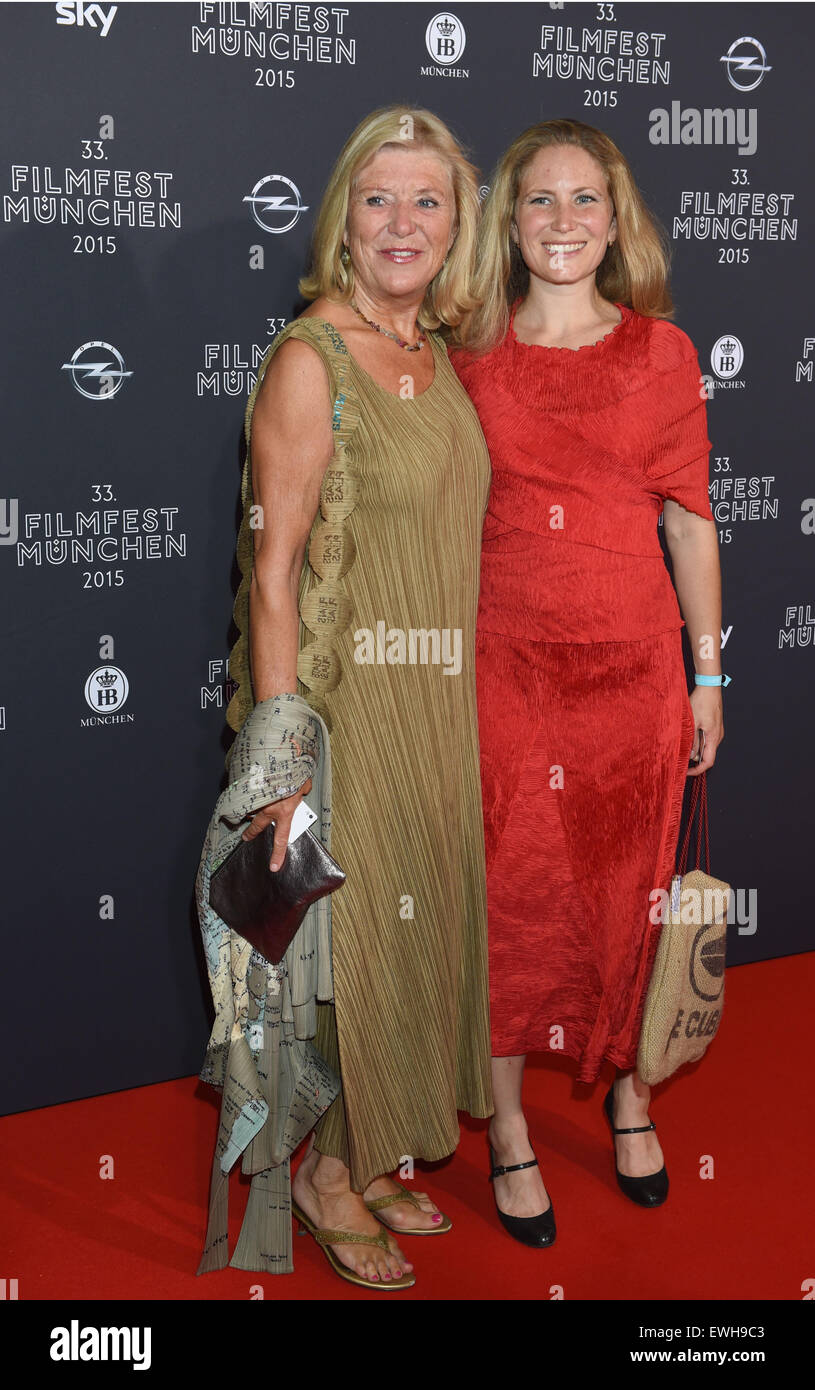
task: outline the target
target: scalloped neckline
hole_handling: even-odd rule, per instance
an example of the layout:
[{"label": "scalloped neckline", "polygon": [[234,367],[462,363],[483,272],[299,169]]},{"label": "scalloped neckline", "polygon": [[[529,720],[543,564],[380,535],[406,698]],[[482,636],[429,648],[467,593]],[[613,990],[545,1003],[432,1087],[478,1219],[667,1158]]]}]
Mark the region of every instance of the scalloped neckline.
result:
[{"label": "scalloped neckline", "polygon": [[593,343],[582,345],[575,348],[521,342],[515,333],[514,322],[519,300],[513,305],[510,318],[509,331],[510,341],[519,348],[547,352],[567,353],[576,355],[582,352],[591,351],[601,347],[611,339],[631,317],[634,311],[620,301],[612,301],[621,310],[621,318],[618,323],[614,324],[608,333]]}]

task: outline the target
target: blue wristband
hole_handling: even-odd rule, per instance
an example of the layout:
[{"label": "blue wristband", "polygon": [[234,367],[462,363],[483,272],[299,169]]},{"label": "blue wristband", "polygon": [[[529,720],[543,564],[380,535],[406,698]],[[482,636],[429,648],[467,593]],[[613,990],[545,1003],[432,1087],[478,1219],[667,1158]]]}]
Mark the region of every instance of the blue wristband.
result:
[{"label": "blue wristband", "polygon": [[712,676],[695,674],[695,684],[698,686],[720,686],[725,687],[730,683],[732,678],[728,675],[724,675]]}]

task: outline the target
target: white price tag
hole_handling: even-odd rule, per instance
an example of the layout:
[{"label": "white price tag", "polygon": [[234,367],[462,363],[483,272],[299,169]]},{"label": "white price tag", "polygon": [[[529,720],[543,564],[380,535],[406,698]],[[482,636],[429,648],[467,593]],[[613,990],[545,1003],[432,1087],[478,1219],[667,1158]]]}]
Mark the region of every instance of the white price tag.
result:
[{"label": "white price tag", "polygon": [[301,800],[297,807],[292,820],[288,843],[290,844],[296,839],[317,820],[317,815],[307,804],[305,800]]}]

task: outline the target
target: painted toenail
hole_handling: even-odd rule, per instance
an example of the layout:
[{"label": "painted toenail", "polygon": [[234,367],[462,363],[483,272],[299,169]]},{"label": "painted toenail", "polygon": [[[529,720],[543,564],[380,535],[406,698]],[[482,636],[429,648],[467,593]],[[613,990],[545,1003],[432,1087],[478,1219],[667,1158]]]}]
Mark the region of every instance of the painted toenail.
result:
[{"label": "painted toenail", "polygon": [[439,1213],[433,1214],[433,1222],[437,1223],[441,1222],[443,1216]]}]

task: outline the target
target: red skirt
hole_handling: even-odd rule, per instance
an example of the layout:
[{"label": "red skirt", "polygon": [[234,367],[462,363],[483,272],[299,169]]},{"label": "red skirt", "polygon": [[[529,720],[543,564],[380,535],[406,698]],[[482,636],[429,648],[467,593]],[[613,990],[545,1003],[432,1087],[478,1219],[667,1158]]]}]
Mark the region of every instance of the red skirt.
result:
[{"label": "red skirt", "polygon": [[644,1002],[660,930],[649,921],[652,889],[670,887],[694,729],[682,656],[681,628],[637,641],[598,643],[539,643],[478,631],[476,640],[480,751],[485,823],[492,1049],[496,1057],[558,1051],[578,1062],[577,1080],[593,1083],[606,1060],[625,1070],[635,1067]]}]

